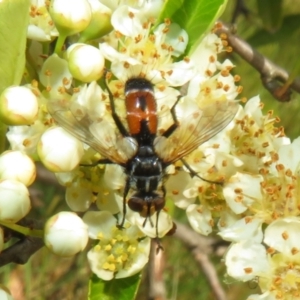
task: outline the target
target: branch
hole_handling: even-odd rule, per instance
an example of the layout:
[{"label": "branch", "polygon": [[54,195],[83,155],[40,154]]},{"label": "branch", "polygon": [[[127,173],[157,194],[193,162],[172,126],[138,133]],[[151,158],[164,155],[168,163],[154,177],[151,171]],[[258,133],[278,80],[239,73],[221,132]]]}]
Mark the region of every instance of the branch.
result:
[{"label": "branch", "polygon": [[197,263],[199,264],[207,278],[212,290],[214,294],[214,299],[219,300],[226,300],[227,298],[225,293],[219,280],[215,269],[212,263],[211,263],[207,254],[212,252],[213,245],[215,242],[215,240],[204,237],[198,234],[185,225],[176,222],[177,228],[176,232],[175,232],[174,236],[180,239],[191,251]]},{"label": "branch", "polygon": [[[25,264],[34,253],[44,246],[44,242],[43,239],[34,237],[20,235],[19,233],[7,229],[4,227],[6,233],[8,232],[10,237],[16,237],[21,239],[15,243],[11,246],[1,252],[0,257],[0,267],[10,263]],[[43,226],[41,222],[27,219],[24,219],[17,223],[23,226],[25,226],[36,229],[41,229]]]},{"label": "branch", "polygon": [[261,75],[261,79],[264,86],[276,99],[282,102],[290,101],[291,94],[293,90],[300,93],[300,78],[298,77],[291,81],[288,72],[271,61],[250,46],[248,43],[232,33],[230,28],[220,22],[221,26],[218,26],[216,33],[218,35],[222,38],[228,41],[229,45],[233,48],[234,52],[236,53],[256,69]]}]

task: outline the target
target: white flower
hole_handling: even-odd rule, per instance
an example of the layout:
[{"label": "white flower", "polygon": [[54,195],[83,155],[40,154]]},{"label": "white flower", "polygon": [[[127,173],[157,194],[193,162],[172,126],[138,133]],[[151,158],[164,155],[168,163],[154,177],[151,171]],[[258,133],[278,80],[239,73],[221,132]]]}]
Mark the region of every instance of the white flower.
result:
[{"label": "white flower", "polygon": [[44,236],[45,244],[54,254],[62,256],[71,256],[81,251],[86,247],[88,240],[88,230],[87,225],[83,222],[81,218],[74,213],[70,212],[61,212],[49,218],[45,225]]},{"label": "white flower", "polygon": [[7,222],[11,222],[14,223],[26,216],[29,211],[31,207],[28,190],[24,184],[20,182],[15,180],[8,179],[6,180],[0,181],[0,220]]},{"label": "white flower", "polygon": [[114,278],[122,278],[131,276],[139,272],[144,267],[148,260],[150,248],[150,239],[144,236],[137,227],[128,223],[123,224],[125,228],[121,230],[116,227],[116,220],[111,213],[104,211],[100,212],[87,212],[82,220],[89,226],[89,234],[91,238],[99,240],[98,244],[91,249],[88,253],[88,258],[92,271],[100,278],[104,280],[110,280]]},{"label": "white flower", "polygon": [[47,1],[43,0],[31,0],[30,12],[29,14],[30,18],[29,19],[29,23],[27,33],[27,38],[33,40],[42,42],[51,41],[52,38],[58,36],[58,33],[51,18],[46,5]]},{"label": "white flower", "polygon": [[242,281],[247,281],[252,279],[258,276],[264,276],[270,272],[271,268],[269,264],[266,251],[264,246],[258,243],[254,243],[251,239],[250,241],[244,241],[237,243],[232,244],[229,248],[226,254],[225,258],[225,262],[227,269],[227,273],[232,277]]},{"label": "white flower", "polygon": [[35,123],[29,126],[10,126],[8,131],[6,135],[9,142],[12,150],[18,150],[24,152],[29,155],[36,155],[36,150],[37,144],[41,136],[47,127],[44,123],[39,120],[38,119]]},{"label": "white flower", "polygon": [[104,69],[104,58],[101,52],[96,48],[92,46],[84,44],[77,43],[68,48],[67,54],[68,62],[69,69],[73,77],[83,82],[87,82],[96,81],[102,76]]},{"label": "white flower", "polygon": [[16,86],[7,88],[3,91],[0,97],[0,118],[5,124],[10,125],[25,125],[32,124],[37,119],[38,113],[38,101],[36,95],[29,88],[21,86]]},{"label": "white flower", "polygon": [[51,98],[60,99],[66,95],[65,91],[70,88],[72,81],[72,76],[69,70],[67,61],[57,56],[57,54],[53,54],[46,59],[41,69],[39,78],[41,83],[45,86]]},{"label": "white flower", "polygon": [[[253,242],[260,243],[263,238],[263,234],[261,226],[262,226],[262,221],[254,217],[250,216],[249,217],[245,217],[238,220],[232,224],[225,225],[219,227],[220,231],[218,234],[225,240],[236,242],[243,241],[248,241],[252,240]],[[220,218],[219,225],[224,224],[224,218]]]},{"label": "white flower", "polygon": [[161,238],[164,236],[172,229],[173,225],[172,219],[170,215],[165,212],[165,211],[161,210],[161,211],[154,213],[151,217],[147,217],[147,219],[143,216],[137,213],[132,213],[128,212],[125,218],[134,224],[137,225],[141,232],[142,232],[149,237],[153,238],[157,238],[157,237]]},{"label": "white flower", "polygon": [[31,158],[25,154],[20,151],[7,151],[2,153],[0,157],[0,179],[13,179],[21,182],[27,186],[28,186],[34,182],[36,175],[36,170],[35,165]]},{"label": "white flower", "polygon": [[300,250],[300,241],[299,237],[300,223],[300,217],[286,217],[288,218],[278,219],[269,224],[265,231],[265,235],[264,242],[270,247],[288,256],[291,256],[298,253]]},{"label": "white flower", "polygon": [[193,204],[187,207],[186,213],[188,218],[188,220],[192,228],[197,232],[201,234],[206,236],[212,232],[212,228],[214,224],[211,213],[211,211],[206,207],[202,205],[197,205]]},{"label": "white flower", "polygon": [[224,186],[223,191],[224,197],[227,203],[234,213],[239,214],[246,211],[255,201],[259,203],[263,200],[261,189],[262,176],[255,176],[247,174],[238,173],[231,177],[228,182]]},{"label": "white flower", "polygon": [[55,127],[47,130],[42,136],[39,142],[38,147],[38,153],[40,158],[43,162],[46,167],[54,172],[65,172],[73,170],[79,163],[83,154],[83,147],[82,143],[60,127]]}]

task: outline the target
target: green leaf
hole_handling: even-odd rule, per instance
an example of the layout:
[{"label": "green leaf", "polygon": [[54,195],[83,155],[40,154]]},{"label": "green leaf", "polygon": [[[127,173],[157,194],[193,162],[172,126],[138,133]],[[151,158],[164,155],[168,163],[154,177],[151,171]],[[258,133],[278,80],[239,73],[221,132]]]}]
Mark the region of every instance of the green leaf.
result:
[{"label": "green leaf", "polygon": [[300,15],[298,14],[299,15],[294,15],[286,16],[283,20],[280,29],[273,33],[271,33],[266,30],[260,30],[256,32],[249,38],[247,40],[253,47],[257,47],[273,43],[281,43],[289,40],[294,32],[298,32],[298,31],[300,27]]},{"label": "green leaf", "polygon": [[266,30],[272,32],[273,32],[279,28],[281,24],[282,16],[282,0],[257,0],[257,2],[258,12]]},{"label": "green leaf", "polygon": [[29,10],[30,0],[4,0],[0,2],[0,74],[0,95],[7,86],[20,84],[24,70],[25,62],[25,57],[26,39],[29,16]]},{"label": "green leaf", "polygon": [[105,281],[100,279],[95,275],[92,276],[89,283],[89,300],[114,300],[118,299],[127,300],[131,300],[135,299],[141,279],[141,274],[137,274],[127,278],[118,279],[114,279],[110,281]]},{"label": "green leaf", "polygon": [[227,0],[167,0],[165,4],[157,21],[156,24],[157,25],[163,22],[166,18],[170,19],[174,23],[176,23],[186,30],[189,36],[189,40],[187,48],[187,53],[191,53],[197,46],[200,42],[203,36],[212,26],[216,20],[222,13],[226,6]]}]

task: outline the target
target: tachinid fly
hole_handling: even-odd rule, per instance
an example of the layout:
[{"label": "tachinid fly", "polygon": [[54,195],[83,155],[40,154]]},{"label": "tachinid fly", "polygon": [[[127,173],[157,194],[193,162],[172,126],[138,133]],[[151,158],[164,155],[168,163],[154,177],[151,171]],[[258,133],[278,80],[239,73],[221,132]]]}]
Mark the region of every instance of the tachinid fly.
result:
[{"label": "tachinid fly", "polygon": [[[234,117],[238,109],[238,103],[231,101],[217,101],[202,109],[198,109],[178,120],[176,114],[176,107],[181,98],[179,97],[170,111],[173,122],[162,134],[158,134],[158,122],[157,105],[154,93],[154,85],[148,80],[141,77],[128,79],[125,85],[125,102],[127,126],[124,125],[116,111],[113,94],[105,83],[109,96],[111,114],[118,131],[118,135],[109,134],[106,128],[113,130],[107,121],[93,117],[86,108],[74,102],[66,101],[53,101],[48,104],[48,111],[57,123],[74,136],[101,154],[103,158],[96,163],[103,164],[117,164],[123,167],[126,175],[126,179],[123,196],[123,218],[119,226],[124,226],[126,211],[126,204],[134,211],[145,217],[144,225],[153,213],[157,212],[156,231],[158,236],[157,224],[159,212],[164,208],[166,191],[164,187],[165,170],[171,164],[183,158],[226,127]],[[135,192],[127,199],[130,190]]]}]

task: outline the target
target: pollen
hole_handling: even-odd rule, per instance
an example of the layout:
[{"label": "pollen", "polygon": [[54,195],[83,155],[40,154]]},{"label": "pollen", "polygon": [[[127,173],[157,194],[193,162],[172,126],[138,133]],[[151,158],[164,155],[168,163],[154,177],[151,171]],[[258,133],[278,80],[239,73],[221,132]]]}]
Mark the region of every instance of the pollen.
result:
[{"label": "pollen", "polygon": [[35,88],[39,87],[38,86],[38,81],[36,80],[32,80],[31,82],[31,86]]},{"label": "pollen", "polygon": [[224,77],[227,77],[229,74],[229,70],[225,69],[221,71],[221,75]]},{"label": "pollen", "polygon": [[226,85],[224,85],[223,89],[225,92],[229,91],[230,87],[227,83]]},{"label": "pollen", "polygon": [[111,251],[112,248],[113,247],[109,244],[105,246],[104,250],[108,252]]},{"label": "pollen", "polygon": [[226,167],[228,164],[229,163],[225,160],[223,160],[222,163],[222,167]]},{"label": "pollen", "polygon": [[133,12],[129,12],[128,15],[131,19],[133,19],[135,15],[134,14]]},{"label": "pollen", "polygon": [[228,46],[228,41],[226,40],[222,40],[222,44],[224,47]]},{"label": "pollen", "polygon": [[251,274],[253,271],[254,270],[250,267],[246,268],[244,268],[244,272],[247,274]]},{"label": "pollen", "polygon": [[243,89],[243,86],[238,86],[236,89],[237,93],[240,93],[238,94],[242,93]]},{"label": "pollen", "polygon": [[282,233],[282,238],[285,240],[287,240],[289,237],[288,233],[285,231]]},{"label": "pollen", "polygon": [[177,190],[172,190],[172,194],[174,195],[178,195],[179,193],[179,191]]},{"label": "pollen", "polygon": [[186,58],[185,56],[183,60],[187,63],[188,63],[190,62],[190,58],[186,56]]},{"label": "pollen", "polygon": [[298,249],[295,247],[294,246],[291,250],[292,255],[294,255],[298,253],[299,253],[299,249]]},{"label": "pollen", "polygon": [[216,59],[212,54],[209,58],[209,62],[212,63],[213,63],[217,60]]},{"label": "pollen", "polygon": [[181,36],[178,37],[179,42],[184,42],[184,38]]},{"label": "pollen", "polygon": [[171,24],[171,20],[169,18],[165,18],[164,20],[164,24],[168,26]]},{"label": "pollen", "polygon": [[52,74],[53,73],[49,70],[47,70],[44,72],[45,76],[51,76]]},{"label": "pollen", "polygon": [[231,53],[233,50],[234,49],[230,46],[228,46],[227,48],[226,46],[226,51],[227,53]]},{"label": "pollen", "polygon": [[238,75],[234,75],[234,80],[235,82],[239,82],[241,79],[242,78]]},{"label": "pollen", "polygon": [[207,76],[211,77],[213,73],[212,72],[211,70],[206,70],[205,72]]}]

